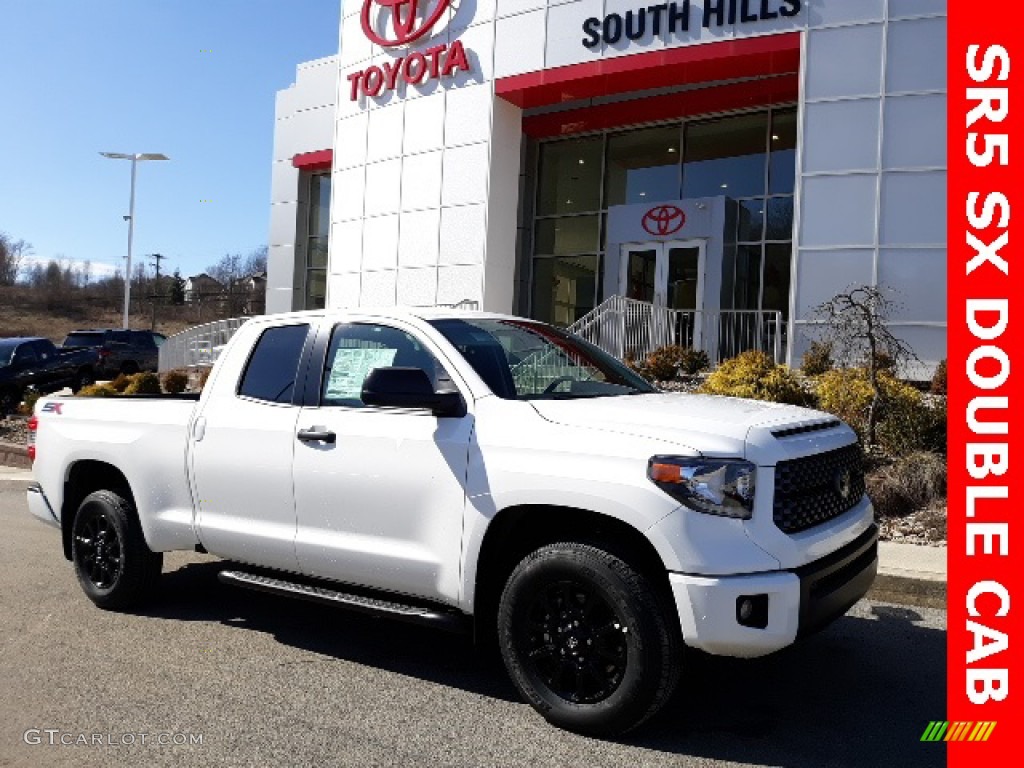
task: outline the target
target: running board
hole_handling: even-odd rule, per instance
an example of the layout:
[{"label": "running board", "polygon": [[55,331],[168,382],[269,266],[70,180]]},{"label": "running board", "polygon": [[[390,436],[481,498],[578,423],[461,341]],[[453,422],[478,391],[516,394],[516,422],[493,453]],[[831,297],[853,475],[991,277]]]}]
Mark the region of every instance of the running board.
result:
[{"label": "running board", "polygon": [[238,571],[221,571],[218,578],[223,583],[264,592],[307,600],[336,607],[348,608],[380,617],[388,617],[409,622],[428,625],[454,632],[462,632],[468,629],[469,624],[464,615],[448,611],[337,591],[329,588]]}]

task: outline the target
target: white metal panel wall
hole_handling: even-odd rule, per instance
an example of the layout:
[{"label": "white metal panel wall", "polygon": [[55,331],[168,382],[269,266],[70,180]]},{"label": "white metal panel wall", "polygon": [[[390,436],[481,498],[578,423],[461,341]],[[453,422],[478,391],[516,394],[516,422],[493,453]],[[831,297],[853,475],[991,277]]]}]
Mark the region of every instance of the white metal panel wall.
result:
[{"label": "white metal panel wall", "polygon": [[945,113],[946,99],[945,0],[829,0],[816,3],[806,38],[801,91],[801,145],[798,190],[799,208],[792,293],[791,362],[798,363],[810,340],[807,323],[815,306],[855,283],[885,287],[896,306],[892,329],[909,343],[925,366],[917,373],[924,376],[946,354]]},{"label": "white metal panel wall", "polygon": [[268,313],[291,311],[302,297],[302,284],[296,285],[296,278],[305,262],[304,232],[305,202],[299,188],[299,171],[291,164],[295,154],[332,148],[333,144],[337,69],[336,57],[332,56],[301,64],[297,67],[295,84],[278,92],[275,105],[275,123],[273,161],[271,180],[271,208],[268,257],[268,275],[266,305]]},{"label": "white metal panel wall", "polygon": [[344,0],[332,204],[332,235],[328,302],[334,306],[376,303],[482,300],[489,309],[511,307],[517,206],[508,190],[519,173],[518,109],[493,102],[494,78],[665,48],[794,30],[804,33],[792,298],[791,356],[796,362],[807,344],[802,325],[812,307],[856,281],[895,287],[899,332],[913,340],[921,359],[932,362],[944,356],[945,311],[943,303],[928,299],[944,289],[944,210],[945,0],[805,0],[797,17],[701,27],[705,4],[719,0],[692,0],[688,32],[588,48],[582,46],[582,20],[645,7],[640,0],[462,0],[431,38],[412,44],[417,50],[460,39],[470,52],[471,72],[359,101],[348,100],[346,75],[371,63],[380,64],[408,51],[388,52],[371,44],[362,33],[358,16],[363,0]]}]

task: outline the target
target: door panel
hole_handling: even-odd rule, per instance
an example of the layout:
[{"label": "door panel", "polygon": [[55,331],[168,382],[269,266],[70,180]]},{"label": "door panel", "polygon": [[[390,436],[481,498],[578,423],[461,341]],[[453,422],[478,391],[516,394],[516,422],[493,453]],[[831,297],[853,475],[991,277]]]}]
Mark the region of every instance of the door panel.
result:
[{"label": "door panel", "polygon": [[[293,402],[296,376],[309,329],[307,323],[262,329],[258,326],[238,332],[260,336],[244,371],[222,369],[217,377],[242,378],[238,393],[217,385],[192,428],[192,473],[194,480],[200,540],[210,553],[241,561],[294,572],[299,570],[294,544],[296,522],[291,477],[296,425],[300,410]],[[256,340],[239,339],[244,344]]]},{"label": "door panel", "polygon": [[373,368],[390,365],[420,367],[432,375],[435,386],[448,378],[425,345],[411,333],[394,327],[368,323],[336,326],[327,353],[320,405],[303,408],[296,428],[335,433],[335,442],[296,441],[293,476],[297,519],[296,551],[302,570],[308,575],[455,603],[459,595],[459,567],[469,443],[473,426],[472,414],[461,418],[439,418],[424,410],[364,407],[360,395],[363,380]]},{"label": "door panel", "polygon": [[626,294],[628,298],[652,303],[656,300],[657,264],[659,248],[656,244],[654,247],[627,247],[626,262]]}]

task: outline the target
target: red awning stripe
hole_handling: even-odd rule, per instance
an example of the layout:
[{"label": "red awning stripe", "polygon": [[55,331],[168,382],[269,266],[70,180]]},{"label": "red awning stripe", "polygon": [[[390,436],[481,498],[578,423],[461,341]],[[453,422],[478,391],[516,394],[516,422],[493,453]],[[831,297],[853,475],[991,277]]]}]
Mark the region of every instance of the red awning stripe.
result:
[{"label": "red awning stripe", "polygon": [[308,171],[330,169],[332,164],[333,154],[332,149],[326,149],[311,152],[296,154],[292,159],[293,166],[301,170]]}]

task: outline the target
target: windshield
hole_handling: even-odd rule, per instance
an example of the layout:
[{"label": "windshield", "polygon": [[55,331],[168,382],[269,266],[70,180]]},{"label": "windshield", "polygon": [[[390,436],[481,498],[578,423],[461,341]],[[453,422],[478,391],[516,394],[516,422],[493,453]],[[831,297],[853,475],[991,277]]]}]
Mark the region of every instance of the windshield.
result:
[{"label": "windshield", "polygon": [[431,322],[459,351],[495,394],[505,399],[571,399],[655,392],[653,387],[618,361],[588,342],[546,325],[527,321],[490,319],[457,319],[451,318]]},{"label": "windshield", "polygon": [[96,347],[104,345],[104,333],[71,333],[65,339],[62,345],[65,348],[78,347]]},{"label": "windshield", "polygon": [[0,340],[0,368],[10,364],[13,355],[18,346],[18,343],[12,342],[7,342]]}]

